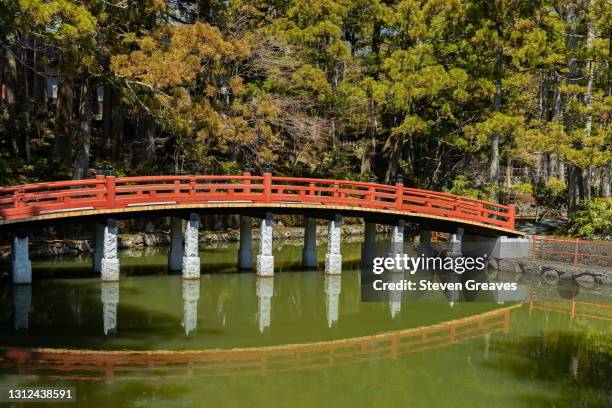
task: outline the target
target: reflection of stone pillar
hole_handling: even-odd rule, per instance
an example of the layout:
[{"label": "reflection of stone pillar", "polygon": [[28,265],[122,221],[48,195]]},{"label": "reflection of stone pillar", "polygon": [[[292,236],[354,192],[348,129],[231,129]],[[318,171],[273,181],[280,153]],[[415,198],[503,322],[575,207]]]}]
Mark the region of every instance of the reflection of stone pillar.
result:
[{"label": "reflection of stone pillar", "polygon": [[182,284],[183,312],[183,322],[182,324],[185,330],[185,334],[188,335],[197,328],[197,312],[198,302],[200,295],[200,281],[198,280],[183,279]]},{"label": "reflection of stone pillar", "polygon": [[328,327],[330,327],[338,321],[339,313],[339,299],[341,291],[341,275],[325,275],[325,282],[326,306]]},{"label": "reflection of stone pillar", "polygon": [[329,222],[328,237],[328,246],[325,261],[325,272],[329,274],[337,274],[341,273],[342,267],[342,256],[340,250],[342,230],[341,232],[342,215],[336,215],[334,219]]},{"label": "reflection of stone pillar", "polygon": [[485,343],[484,346],[484,359],[488,359],[489,355],[490,347],[491,332],[487,332],[484,336]]},{"label": "reflection of stone pillar", "polygon": [[302,255],[302,266],[305,268],[314,268],[318,267],[316,236],[316,219],[308,217],[304,219],[305,224],[304,241],[304,245]]},{"label": "reflection of stone pillar", "polygon": [[184,238],[184,253],[182,263],[182,274],[184,279],[198,279],[200,276],[200,260],[198,250],[198,244],[199,226],[200,220],[199,215],[195,213],[191,213],[189,219],[186,224]]},{"label": "reflection of stone pillar", "polygon": [[113,334],[116,333],[117,325],[117,305],[119,301],[119,282],[101,282],[101,299],[103,306],[103,327],[105,336],[109,333]]},{"label": "reflection of stone pillar", "polygon": [[101,262],[103,257],[104,245],[104,238],[105,224],[98,222],[95,223],[94,242],[93,265],[93,273],[101,273]]},{"label": "reflection of stone pillar", "polygon": [[238,253],[238,269],[247,270],[252,269],[252,222],[250,217],[244,216],[240,216],[240,245]]},{"label": "reflection of stone pillar", "polygon": [[19,231],[13,236],[12,243],[12,250],[10,260],[12,278],[12,282],[16,284],[30,284],[32,281],[32,269],[31,262],[29,258],[29,249],[27,232],[23,231]]},{"label": "reflection of stone pillar", "polygon": [[370,222],[365,222],[364,231],[364,242],[369,243],[374,243],[376,240],[377,231],[376,227],[376,223]]},{"label": "reflection of stone pillar", "polygon": [[[402,290],[389,290],[389,305],[391,317],[394,318],[400,313],[402,305]],[[400,272],[390,272],[390,282],[395,283],[399,283],[404,277],[404,273]]]},{"label": "reflection of stone pillar", "polygon": [[[455,303],[459,302],[460,300],[461,291],[458,289],[449,289],[444,292],[449,302],[449,307],[453,308]],[[453,283],[453,286],[457,286],[456,284],[461,282],[458,274],[453,271],[448,273],[448,283]]]},{"label": "reflection of stone pillar", "polygon": [[449,255],[453,257],[462,257],[462,242],[463,238],[464,230],[463,228],[458,228],[455,234],[451,234],[450,241]]},{"label": "reflection of stone pillar", "polygon": [[115,219],[108,219],[104,227],[103,234],[103,257],[101,260],[101,277],[102,281],[119,281],[119,272],[120,266],[118,256],[118,231],[117,224]]},{"label": "reflection of stone pillar", "polygon": [[574,379],[577,379],[578,377],[579,362],[578,357],[576,354],[571,357],[569,369],[571,374]]},{"label": "reflection of stone pillar", "polygon": [[260,235],[260,244],[259,253],[257,257],[257,276],[273,276],[274,272],[274,257],[272,254],[273,228],[273,217],[272,213],[266,213],[265,218],[261,220]]},{"label": "reflection of stone pillar", "polygon": [[29,327],[29,313],[31,305],[32,291],[31,285],[13,285],[12,290],[13,295],[14,317],[15,330],[27,330]]},{"label": "reflection of stone pillar", "polygon": [[183,220],[178,217],[171,217],[170,246],[168,254],[168,269],[171,271],[178,271],[182,270],[182,263],[184,254],[183,251]]},{"label": "reflection of stone pillar", "polygon": [[262,332],[271,325],[271,299],[273,295],[273,287],[274,279],[257,279],[256,284],[256,292],[258,299],[258,314],[257,314],[260,332]]}]

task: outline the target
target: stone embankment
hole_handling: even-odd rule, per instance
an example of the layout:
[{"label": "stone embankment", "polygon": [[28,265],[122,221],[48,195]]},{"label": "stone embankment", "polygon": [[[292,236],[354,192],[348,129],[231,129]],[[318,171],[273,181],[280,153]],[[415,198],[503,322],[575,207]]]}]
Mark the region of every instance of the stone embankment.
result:
[{"label": "stone embankment", "polygon": [[580,284],[587,286],[594,283],[612,285],[612,268],[601,266],[589,266],[579,265],[575,266],[570,264],[545,260],[530,258],[518,258],[514,259],[489,259],[489,268],[505,272],[524,273],[528,275],[539,276],[547,280],[566,279],[571,279],[575,280]]}]

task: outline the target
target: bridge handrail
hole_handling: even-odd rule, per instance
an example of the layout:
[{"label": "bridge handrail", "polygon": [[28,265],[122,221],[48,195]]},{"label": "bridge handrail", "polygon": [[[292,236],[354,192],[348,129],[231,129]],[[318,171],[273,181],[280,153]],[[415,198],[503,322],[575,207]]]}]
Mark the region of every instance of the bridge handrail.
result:
[{"label": "bridge handrail", "polygon": [[0,218],[13,219],[32,217],[47,212],[58,212],[84,208],[101,209],[113,209],[132,205],[153,204],[163,202],[250,201],[260,203],[297,202],[355,206],[365,208],[379,208],[460,219],[514,230],[515,206],[501,204],[445,193],[406,187],[399,183],[388,185],[368,182],[273,176],[269,172],[257,177],[245,172],[241,175],[217,176],[211,175],[142,176],[130,177],[101,176],[91,179],[38,183],[6,187],[0,187]]}]

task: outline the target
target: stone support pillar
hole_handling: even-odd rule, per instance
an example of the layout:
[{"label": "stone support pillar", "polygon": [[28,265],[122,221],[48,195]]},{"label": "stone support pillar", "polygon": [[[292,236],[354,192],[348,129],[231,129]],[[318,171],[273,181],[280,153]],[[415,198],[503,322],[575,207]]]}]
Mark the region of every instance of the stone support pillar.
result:
[{"label": "stone support pillar", "polygon": [[316,233],[316,227],[317,227],[315,218],[306,217],[304,220],[305,224],[304,241],[302,256],[302,266],[305,268],[316,268],[318,267]]},{"label": "stone support pillar", "polygon": [[260,235],[260,242],[259,253],[257,257],[257,275],[261,277],[269,277],[274,275],[274,257],[272,254],[273,230],[273,217],[272,213],[266,213],[265,218],[261,220]]},{"label": "stone support pillar", "polygon": [[168,270],[173,271],[182,271],[182,266],[184,254],[183,247],[183,219],[176,217],[171,217],[170,244],[168,255]]},{"label": "stone support pillar", "polygon": [[249,270],[253,268],[252,255],[252,222],[251,217],[244,216],[240,216],[240,245],[238,253],[238,269],[245,270]]},{"label": "stone support pillar", "polygon": [[199,236],[199,229],[200,219],[199,215],[195,213],[191,213],[185,227],[184,242],[184,250],[182,262],[182,274],[184,279],[199,279],[200,275],[200,259],[198,250]]},{"label": "stone support pillar", "polygon": [[328,235],[328,245],[325,260],[325,272],[329,274],[337,274],[341,273],[342,267],[341,243],[342,233],[341,225],[342,223],[342,215],[336,215],[334,219],[329,222]]},{"label": "stone support pillar", "polygon": [[108,219],[104,225],[103,234],[103,245],[102,252],[103,256],[101,260],[101,277],[102,281],[118,281],[119,277],[120,265],[118,257],[118,229],[116,219]]}]

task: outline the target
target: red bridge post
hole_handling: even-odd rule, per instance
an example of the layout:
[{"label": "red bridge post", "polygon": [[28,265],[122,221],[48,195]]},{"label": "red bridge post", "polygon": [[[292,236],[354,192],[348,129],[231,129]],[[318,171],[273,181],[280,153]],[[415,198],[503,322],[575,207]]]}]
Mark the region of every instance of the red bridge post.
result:
[{"label": "red bridge post", "polygon": [[510,204],[509,206],[508,204],[508,221],[507,219],[508,224],[507,228],[512,229],[514,229],[515,225],[515,215],[516,209],[514,204]]},{"label": "red bridge post", "polygon": [[264,199],[266,203],[270,203],[271,202],[272,190],[272,173],[270,172],[264,172],[263,175],[263,183],[264,189],[263,191],[264,195]]},{"label": "red bridge post", "polygon": [[399,176],[395,185],[395,193],[396,197],[395,199],[396,205],[396,209],[401,210],[403,206],[403,202],[404,188],[403,179]]},{"label": "red bridge post", "polygon": [[114,208],[115,204],[115,185],[116,183],[115,176],[106,176],[106,193],[107,203],[106,203],[108,208]]}]

